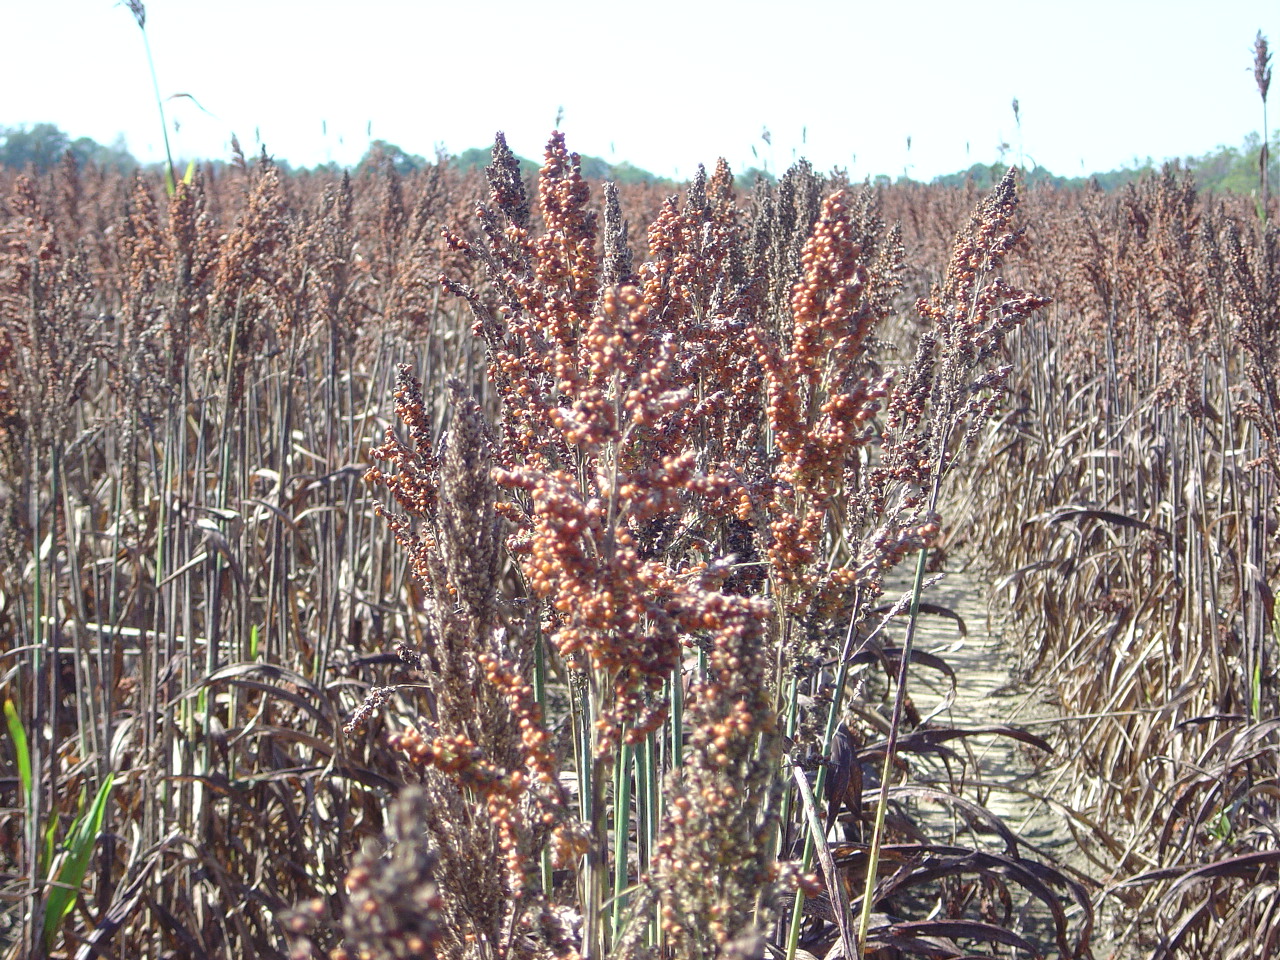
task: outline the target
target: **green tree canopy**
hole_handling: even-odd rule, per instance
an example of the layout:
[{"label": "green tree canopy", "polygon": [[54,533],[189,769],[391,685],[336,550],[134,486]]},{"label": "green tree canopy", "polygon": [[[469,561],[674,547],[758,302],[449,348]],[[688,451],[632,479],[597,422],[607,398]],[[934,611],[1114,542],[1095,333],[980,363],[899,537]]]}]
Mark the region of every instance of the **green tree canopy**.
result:
[{"label": "green tree canopy", "polygon": [[379,139],[371,142],[369,147],[357,166],[357,170],[363,170],[383,162],[389,162],[398,174],[406,175],[429,165],[430,161],[419,155],[410,153],[398,145]]},{"label": "green tree canopy", "polygon": [[0,127],[0,165],[20,169],[29,165],[41,171],[51,169],[69,152],[82,164],[92,163],[98,166],[120,169],[130,169],[138,165],[136,160],[129,152],[122,137],[118,137],[112,145],[104,146],[87,137],[74,139],[52,123],[40,123],[30,126]]}]

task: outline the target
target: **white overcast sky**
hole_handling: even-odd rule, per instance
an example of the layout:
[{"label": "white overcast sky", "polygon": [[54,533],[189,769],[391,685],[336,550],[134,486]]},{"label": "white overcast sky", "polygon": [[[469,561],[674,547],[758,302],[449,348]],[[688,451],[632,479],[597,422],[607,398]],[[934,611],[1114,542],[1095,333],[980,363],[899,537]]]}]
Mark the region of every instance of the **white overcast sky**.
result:
[{"label": "white overcast sky", "polygon": [[[438,143],[451,152],[488,144],[501,128],[517,152],[538,159],[561,106],[570,149],[681,178],[724,155],[736,170],[764,164],[774,171],[805,155],[820,169],[844,166],[856,177],[909,170],[920,179],[996,160],[1001,141],[1020,149],[1010,101],[1020,99],[1024,155],[1063,175],[1111,169],[1135,160],[1200,154],[1261,129],[1261,108],[1251,69],[1251,45],[1257,29],[1280,44],[1280,1],[1204,0],[969,3],[964,0],[790,0],[786,2],[670,0],[468,0],[462,3],[149,0],[147,28],[163,97],[190,93],[209,114],[182,98],[166,100],[175,159],[227,157],[233,131],[248,153],[264,143],[271,154],[296,164],[355,164],[373,136],[429,157]],[[127,8],[110,0],[2,0],[8,37],[0,126],[53,122],[70,134],[109,143],[122,134],[136,156],[150,162],[164,156],[140,32]],[[1273,91],[1271,125],[1280,124],[1280,80]]]}]

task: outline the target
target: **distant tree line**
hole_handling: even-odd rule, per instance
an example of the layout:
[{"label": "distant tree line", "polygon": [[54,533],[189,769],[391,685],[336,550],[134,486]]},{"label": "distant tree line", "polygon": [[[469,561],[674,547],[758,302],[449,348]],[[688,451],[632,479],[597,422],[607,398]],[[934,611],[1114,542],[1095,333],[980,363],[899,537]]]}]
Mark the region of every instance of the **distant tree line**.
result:
[{"label": "distant tree line", "polygon": [[86,137],[72,138],[54,124],[40,123],[28,127],[24,125],[8,127],[0,126],[0,167],[24,168],[30,165],[39,170],[46,170],[57,164],[69,151],[81,165],[91,163],[99,167],[125,170],[137,167],[138,163],[126,147],[123,137],[119,137],[108,147]]},{"label": "distant tree line", "polygon": [[[1028,184],[1047,183],[1066,188],[1081,188],[1095,182],[1105,191],[1114,191],[1151,173],[1159,171],[1166,163],[1171,162],[1191,173],[1200,189],[1209,192],[1228,192],[1247,195],[1257,192],[1259,185],[1259,167],[1262,141],[1259,134],[1250,132],[1241,148],[1221,146],[1201,156],[1190,156],[1170,161],[1158,162],[1149,157],[1135,160],[1129,166],[1078,177],[1057,176],[1039,165],[1024,172]],[[996,163],[991,165],[975,164],[966,170],[933,178],[932,183],[949,186],[963,186],[970,181],[980,190],[988,190],[998,183],[1009,164]],[[1280,190],[1280,133],[1271,142],[1268,174],[1270,187],[1273,194]]]},{"label": "distant tree line", "polygon": [[[40,123],[29,126],[0,126],[0,167],[49,169],[58,163],[69,152],[81,165],[91,163],[99,167],[126,170],[140,166],[119,136],[109,147],[86,137],[73,138],[52,123]],[[1193,174],[1201,190],[1245,194],[1256,193],[1262,140],[1258,134],[1250,133],[1240,148],[1222,146],[1200,157],[1187,157],[1174,162]],[[475,147],[452,156],[440,151],[431,160],[384,140],[373,140],[356,169],[387,162],[402,176],[437,162],[451,162],[463,170],[487,166],[490,161],[490,147]],[[1095,182],[1106,191],[1116,190],[1163,166],[1149,157],[1122,168],[1078,177],[1061,177],[1038,165],[1024,172],[1028,184],[1046,183],[1065,188],[1080,188]],[[585,154],[581,159],[583,175],[589,179],[676,186],[675,182],[626,162],[613,163]],[[933,184],[960,187],[970,182],[980,190],[989,190],[997,184],[1007,168],[1007,163],[974,164],[969,169],[933,178]],[[1280,134],[1271,142],[1269,176],[1272,194],[1280,193]],[[757,178],[774,179],[771,173],[750,167],[735,178],[742,187],[749,188]],[[540,165],[535,159],[519,158],[522,171],[527,175],[535,175]],[[872,181],[877,184],[890,184],[890,178],[881,174]],[[341,169],[335,164],[318,165],[317,171]],[[285,161],[276,161],[285,170],[294,169]]]},{"label": "distant tree line", "polygon": [[[615,164],[595,156],[581,155],[581,172],[585,178],[595,180],[611,180],[620,184],[642,183],[646,184],[669,183],[674,186],[675,182],[667,178],[661,177],[625,161]],[[469,148],[453,158],[453,162],[463,169],[489,166],[491,150],[487,148]],[[526,175],[536,173],[540,167],[540,163],[524,157],[519,157],[521,169]]]}]

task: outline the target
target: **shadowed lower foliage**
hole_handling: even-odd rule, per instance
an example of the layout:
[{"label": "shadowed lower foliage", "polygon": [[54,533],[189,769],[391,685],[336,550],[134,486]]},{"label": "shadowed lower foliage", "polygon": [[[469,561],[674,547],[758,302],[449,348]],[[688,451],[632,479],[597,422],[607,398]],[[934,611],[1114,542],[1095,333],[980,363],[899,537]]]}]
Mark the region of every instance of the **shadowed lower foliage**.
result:
[{"label": "shadowed lower foliage", "polygon": [[[670,198],[648,188],[591,184],[558,133],[531,184],[500,137],[485,175],[440,165],[403,177],[387,162],[340,179],[284,174],[262,159],[176,185],[66,164],[44,176],[0,174],[0,645],[8,735],[0,752],[0,854],[9,906],[0,925],[7,956],[655,958],[1090,956],[1099,936],[1150,955],[1224,957],[1277,936],[1275,825],[1275,346],[1276,233],[1170,171],[1116,196],[1019,191],[1013,173],[990,195],[909,185],[872,191],[797,165],[776,183],[741,192],[723,162]],[[978,560],[1007,596],[1028,682],[1052,693],[1035,734],[1001,717],[979,727],[946,722],[967,678],[915,633],[948,555]],[[1040,756],[1072,841],[1038,848],[986,807],[991,782],[973,746],[997,736]],[[923,718],[912,695],[927,684],[945,689],[942,711]]]}]

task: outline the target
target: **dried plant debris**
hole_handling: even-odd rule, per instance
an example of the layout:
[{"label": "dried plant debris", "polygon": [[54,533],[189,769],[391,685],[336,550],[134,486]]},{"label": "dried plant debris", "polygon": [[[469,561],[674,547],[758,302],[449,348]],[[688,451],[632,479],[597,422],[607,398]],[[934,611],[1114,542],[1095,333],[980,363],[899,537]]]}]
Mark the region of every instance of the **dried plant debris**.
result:
[{"label": "dried plant debris", "polygon": [[[1024,188],[1013,171],[985,198],[975,187],[858,186],[803,164],[744,190],[722,160],[681,186],[594,183],[558,133],[533,178],[499,135],[488,171],[462,171],[445,159],[412,172],[378,157],[348,175],[292,172],[252,156],[177,183],[65,161],[49,172],[0,170],[0,644],[7,659],[0,843],[13,911],[7,956],[602,958],[836,957],[844,954],[869,886],[867,956],[1226,956],[1277,949],[1275,584],[1280,484],[1276,227],[1246,198],[1207,196],[1173,167],[1118,191]],[[969,580],[997,599],[1024,701],[977,697],[963,646],[980,634],[980,614],[944,644],[921,643],[911,619],[960,617],[926,588],[898,600],[903,568],[923,554],[928,571],[970,566]],[[1056,818],[1049,840],[1025,828],[1041,805]],[[1269,50],[1259,35],[1253,69],[1265,100]]]}]

